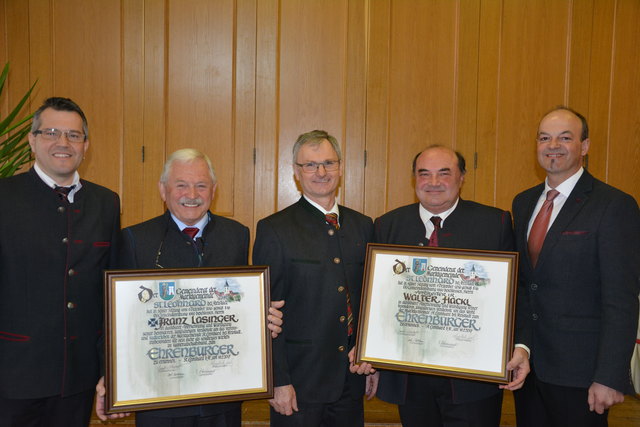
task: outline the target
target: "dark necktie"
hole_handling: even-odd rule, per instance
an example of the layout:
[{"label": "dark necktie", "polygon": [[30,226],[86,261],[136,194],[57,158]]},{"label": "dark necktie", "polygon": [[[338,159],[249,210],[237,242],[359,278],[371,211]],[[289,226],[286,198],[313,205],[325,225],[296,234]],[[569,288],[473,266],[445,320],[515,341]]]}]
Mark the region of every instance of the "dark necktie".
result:
[{"label": "dark necktie", "polygon": [[528,245],[529,255],[533,266],[535,267],[549,226],[550,219],[553,209],[553,200],[557,197],[559,193],[557,190],[552,189],[547,192],[545,200],[533,223],[529,236]]},{"label": "dark necktie", "polygon": [[75,187],[75,185],[67,186],[67,187],[55,185],[54,189],[58,194],[61,199],[66,200],[67,200],[69,194]]},{"label": "dark necktie", "polygon": [[332,225],[337,229],[335,230],[339,230],[340,226],[338,220],[338,215],[335,213],[327,213],[325,216],[326,221],[331,225]]},{"label": "dark necktie", "polygon": [[[350,292],[347,286],[346,300],[347,304],[347,328],[348,336],[351,336],[353,333],[353,313],[350,298]],[[338,220],[338,215],[335,213],[326,213],[325,216],[326,222],[331,225],[338,231],[340,227]]]},{"label": "dark necktie", "polygon": [[430,219],[434,226],[434,229],[429,239],[428,247],[429,246],[433,247],[437,247],[439,246],[438,237],[438,233],[441,228],[441,221],[442,221],[441,217],[437,216],[432,216]]}]

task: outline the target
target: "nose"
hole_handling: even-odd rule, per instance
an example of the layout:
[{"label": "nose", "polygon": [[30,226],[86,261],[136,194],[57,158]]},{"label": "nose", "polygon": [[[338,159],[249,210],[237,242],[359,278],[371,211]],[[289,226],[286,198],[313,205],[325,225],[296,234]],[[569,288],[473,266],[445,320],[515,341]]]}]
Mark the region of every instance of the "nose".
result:
[{"label": "nose", "polygon": [[551,137],[549,143],[549,147],[553,149],[554,148],[556,148],[560,146],[560,144],[557,138],[555,137]]},{"label": "nose", "polygon": [[316,172],[317,175],[322,176],[326,175],[327,172],[326,171],[325,165],[323,163],[319,163],[321,164],[318,164]]},{"label": "nose", "polygon": [[187,190],[187,197],[191,198],[189,199],[194,199],[198,197],[198,193],[196,187],[194,186],[189,186]]},{"label": "nose", "polygon": [[431,175],[429,179],[429,184],[432,186],[437,186],[439,183],[439,177],[437,173],[435,173]]}]

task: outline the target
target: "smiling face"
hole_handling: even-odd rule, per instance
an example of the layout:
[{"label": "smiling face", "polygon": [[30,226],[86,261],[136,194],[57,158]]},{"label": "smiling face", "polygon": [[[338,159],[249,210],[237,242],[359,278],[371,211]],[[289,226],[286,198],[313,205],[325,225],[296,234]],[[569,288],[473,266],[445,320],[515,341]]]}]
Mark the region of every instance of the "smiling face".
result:
[{"label": "smiling face", "polygon": [[172,165],[166,181],[158,183],[161,196],[171,213],[183,223],[190,226],[196,224],[207,212],[214,197],[216,186],[213,182],[206,162],[201,159],[185,162],[175,161]]},{"label": "smiling face", "polygon": [[582,123],[579,118],[569,111],[565,110],[557,110],[549,113],[540,122],[537,138],[537,155],[539,163],[547,173],[549,185],[554,188],[576,173],[581,168],[583,156],[587,154],[589,147],[589,138],[580,141],[582,130]]},{"label": "smiling face", "polygon": [[423,207],[433,214],[439,214],[451,208],[458,199],[464,176],[461,172],[458,165],[458,160],[455,154],[452,150],[442,147],[437,147],[425,150],[416,160],[415,171],[415,190],[418,198]]},{"label": "smiling face", "polygon": [[[35,135],[31,132],[28,136],[30,146],[39,167],[59,185],[66,186],[72,184],[74,174],[80,165],[88,148],[89,141],[71,143],[63,133],[56,141],[45,140],[41,134]],[[47,108],[41,112],[39,130],[53,128],[63,131],[76,131],[83,134],[83,122],[81,117],[77,112],[59,111],[52,108]]]},{"label": "smiling face", "polygon": [[[294,173],[296,178],[299,182],[305,196],[327,209],[331,209],[335,202],[335,194],[342,175],[342,164],[336,171],[327,171],[323,166],[319,166],[315,172],[311,173],[304,172],[300,166],[294,164]],[[323,140],[320,144],[310,143],[301,146],[297,155],[296,163],[303,164],[313,162],[319,163],[327,161],[338,161],[339,157],[329,141]]]}]

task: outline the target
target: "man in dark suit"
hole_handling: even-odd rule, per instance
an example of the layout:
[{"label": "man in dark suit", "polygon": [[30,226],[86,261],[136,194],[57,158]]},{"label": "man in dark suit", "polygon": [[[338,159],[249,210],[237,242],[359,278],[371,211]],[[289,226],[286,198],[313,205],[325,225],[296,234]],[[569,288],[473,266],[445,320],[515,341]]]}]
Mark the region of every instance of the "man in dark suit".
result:
[{"label": "man in dark suit", "polygon": [[587,154],[590,144],[586,119],[578,113],[562,106],[545,115],[539,125],[537,137],[537,151],[538,161],[547,174],[545,182],[517,195],[513,202],[513,208],[517,248],[520,253],[520,276],[517,315],[518,323],[517,341],[527,345],[531,353],[532,374],[522,390],[515,393],[518,426],[607,426],[607,408],[622,401],[630,384],[629,367],[636,334],[640,269],[640,215],[636,201],[630,196],[596,179],[582,168],[583,157]]},{"label": "man in dark suit", "polygon": [[[212,214],[209,210],[217,184],[214,170],[209,159],[205,154],[193,149],[181,149],[170,155],[164,167],[159,184],[160,193],[167,206],[167,210],[163,215],[123,230],[123,242],[119,268],[130,269],[176,268],[200,267],[241,266],[248,264],[249,231],[247,227],[233,220]],[[137,412],[135,424],[139,427],[239,427],[241,423],[241,402],[233,402],[198,406],[194,406]],[[97,413],[101,419],[118,418],[126,414],[118,414],[108,417],[104,414],[104,387],[102,379],[98,389]],[[282,313],[271,308],[269,318],[269,329],[278,333]]]},{"label": "man in dark suit", "polygon": [[364,425],[362,398],[365,386],[365,378],[350,373],[347,355],[354,342],[360,299],[363,268],[366,246],[372,236],[372,219],[336,203],[336,194],[342,172],[340,148],[335,138],[323,131],[312,131],[300,136],[293,147],[293,167],[295,176],[302,189],[303,195],[298,202],[258,222],[253,258],[255,265],[270,265],[272,293],[273,299],[285,299],[287,304],[283,311],[286,325],[281,336],[274,341],[273,356],[275,388],[271,406],[271,426],[310,426],[351,427]]},{"label": "man in dark suit", "polygon": [[[444,146],[435,145],[427,148],[414,158],[413,169],[415,181],[415,189],[419,202],[393,210],[377,219],[375,223],[375,239],[377,243],[488,250],[510,251],[514,249],[513,234],[510,213],[499,209],[464,200],[459,197],[465,174],[465,161],[462,155]],[[499,425],[501,411],[502,393],[498,385],[484,382],[449,378],[430,375],[411,374],[381,370],[377,394],[380,399],[397,404],[403,426],[470,426],[495,427]],[[527,352],[521,348],[516,348],[507,368],[516,374],[511,384],[500,387],[513,390],[520,387],[529,370]]]},{"label": "man in dark suit", "polygon": [[117,255],[120,227],[120,203],[117,194],[105,188],[79,178],[77,171],[89,146],[87,120],[79,106],[67,98],[48,98],[34,115],[29,141],[36,162],[29,171],[0,181],[0,325],[0,426],[30,427],[35,426],[86,427],[89,422],[95,387],[99,374],[99,338],[102,333],[102,270],[113,266]]}]

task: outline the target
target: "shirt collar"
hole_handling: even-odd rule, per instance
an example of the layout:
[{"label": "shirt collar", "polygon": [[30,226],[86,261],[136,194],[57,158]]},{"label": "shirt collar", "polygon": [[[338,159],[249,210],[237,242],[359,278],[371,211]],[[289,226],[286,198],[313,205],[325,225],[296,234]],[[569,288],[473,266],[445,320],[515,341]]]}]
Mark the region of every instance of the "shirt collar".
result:
[{"label": "shirt collar", "polygon": [[317,203],[313,201],[305,195],[303,193],[303,197],[313,206],[319,210],[324,214],[330,213],[334,213],[339,216],[339,212],[337,200],[335,203],[334,201],[334,205],[331,210],[327,211],[322,206]]},{"label": "shirt collar", "polygon": [[199,230],[194,238],[201,237],[204,229],[209,221],[209,216],[207,211],[205,214],[196,224],[192,225],[186,225],[181,221],[171,212],[171,216],[173,220],[181,231],[187,227],[197,227]]},{"label": "shirt collar", "polygon": [[[44,172],[39,166],[36,161],[34,164],[34,169],[37,174],[44,183],[48,186],[53,189],[59,184]],[[80,180],[79,175],[76,170],[74,173],[73,181],[71,185],[75,186],[69,193],[67,196],[67,200],[72,204],[74,200],[74,196],[82,187]]]},{"label": "shirt collar", "polygon": [[[584,168],[580,166],[580,169],[573,175],[564,181],[555,188],[561,195],[567,198],[573,190],[578,181],[584,172]],[[548,179],[545,179],[545,190],[543,194],[547,195],[546,194],[551,188],[548,183]]]},{"label": "shirt collar", "polygon": [[430,212],[419,203],[419,211],[420,217],[423,223],[427,223],[432,216],[437,216],[441,218],[441,227],[443,226],[446,219],[456,208],[459,201],[459,197],[458,197],[452,207],[445,211],[438,214],[434,214]]}]

